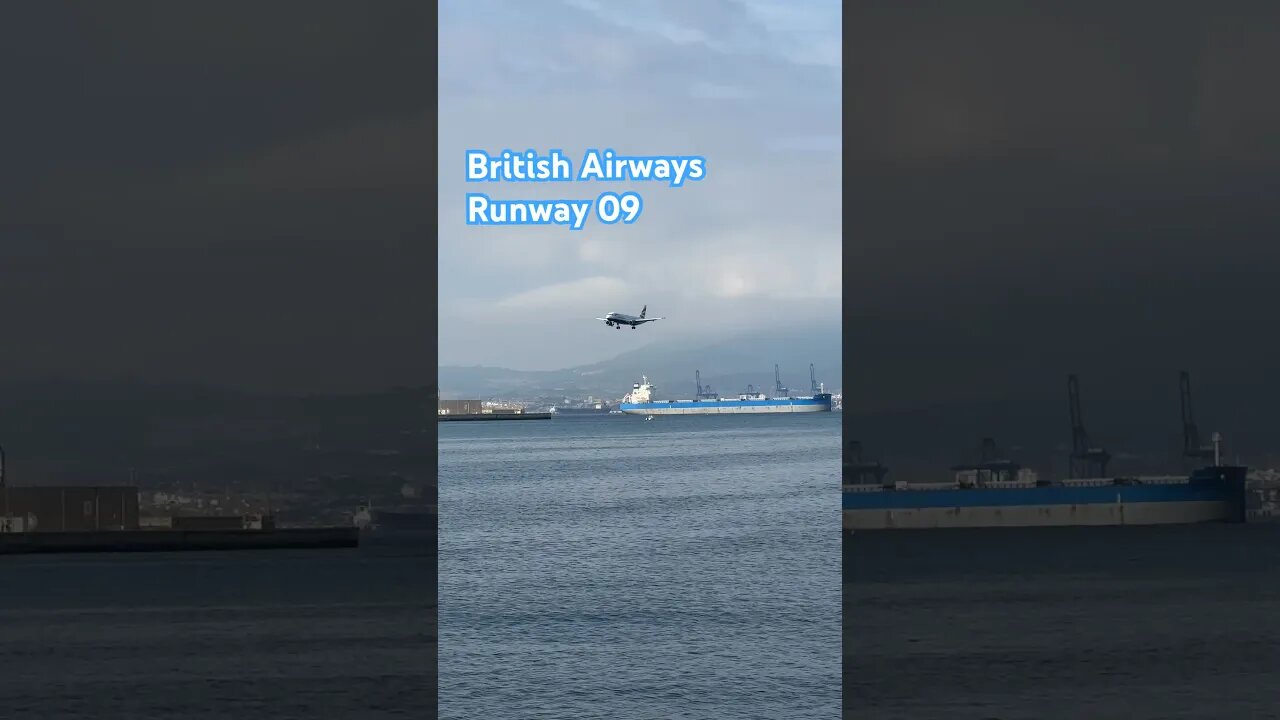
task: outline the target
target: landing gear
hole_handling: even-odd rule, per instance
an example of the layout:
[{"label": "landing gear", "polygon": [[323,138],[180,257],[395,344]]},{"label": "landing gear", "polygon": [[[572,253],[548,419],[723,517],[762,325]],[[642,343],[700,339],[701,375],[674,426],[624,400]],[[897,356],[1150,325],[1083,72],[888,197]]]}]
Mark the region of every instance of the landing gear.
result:
[{"label": "landing gear", "polygon": [[636,328],[636,326],[632,325],[631,328],[633,330],[637,329]]},{"label": "landing gear", "polygon": [[621,329],[621,326],[619,325],[614,325],[615,329]]}]

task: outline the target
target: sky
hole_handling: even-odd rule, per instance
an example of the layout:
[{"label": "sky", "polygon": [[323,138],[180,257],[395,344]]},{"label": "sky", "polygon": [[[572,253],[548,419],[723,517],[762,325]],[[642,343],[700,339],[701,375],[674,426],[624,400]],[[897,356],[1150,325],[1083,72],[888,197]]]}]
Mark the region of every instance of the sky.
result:
[{"label": "sky", "polygon": [[363,391],[433,383],[432,299],[421,278],[431,267],[434,97],[422,86],[433,65],[430,4],[389,2],[355,8],[350,2],[280,2],[252,7],[219,3],[57,3],[4,3],[0,19],[0,384],[46,377],[186,382],[292,392]]},{"label": "sky", "polygon": [[[485,365],[524,370],[557,369],[598,362],[649,342],[692,342],[748,331],[815,323],[839,331],[841,290],[841,5],[840,1],[730,0],[635,2],[600,0],[447,0],[439,4],[439,362],[443,365]],[[591,223],[577,232],[558,226],[476,227],[465,223],[465,151],[472,148],[490,151],[562,148],[577,168],[585,148],[608,148],[631,155],[701,155],[707,159],[707,178],[675,189],[656,183],[632,183],[645,200],[641,216],[632,226]],[[623,189],[591,183],[501,183],[484,187],[492,197],[507,199],[565,198],[591,199],[604,189]],[[594,319],[612,311],[636,314],[644,307],[667,319],[636,330],[610,330]]]},{"label": "sky", "polygon": [[[1280,96],[1270,90],[1280,59],[1280,13],[1264,5],[1183,3],[1049,6],[994,1],[975,13],[966,3],[859,4],[846,20],[851,61],[846,77],[846,259],[844,331],[847,407],[887,408],[1046,390],[1065,415],[1064,375],[1077,371],[1094,407],[1148,382],[1176,412],[1178,370],[1189,369],[1205,402],[1232,391],[1242,404],[1280,402],[1274,370],[1280,360],[1275,291],[1280,281]],[[1136,412],[1117,398],[1115,412]]]}]

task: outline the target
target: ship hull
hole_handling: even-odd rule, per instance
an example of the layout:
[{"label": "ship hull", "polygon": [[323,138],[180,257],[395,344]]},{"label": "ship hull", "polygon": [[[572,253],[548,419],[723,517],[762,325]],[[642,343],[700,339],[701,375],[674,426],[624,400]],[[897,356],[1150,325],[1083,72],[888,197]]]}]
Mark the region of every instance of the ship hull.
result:
[{"label": "ship hull", "polygon": [[424,507],[410,508],[399,510],[374,510],[370,513],[369,522],[360,528],[360,545],[368,547],[399,548],[421,552],[429,551],[433,553],[438,541],[438,516],[436,504]]},{"label": "ship hull", "polygon": [[831,412],[831,396],[819,396],[811,398],[786,398],[755,400],[692,400],[638,403],[623,403],[618,407],[623,413],[645,415],[697,415],[720,414],[765,414]]},{"label": "ship hull", "polygon": [[1057,485],[1022,488],[995,489],[887,490],[846,489],[842,494],[843,528],[847,531],[890,529],[1188,524],[1210,522],[1244,522],[1246,468],[1216,467],[1200,470],[1185,482],[1164,484],[1103,484],[1085,487]]}]

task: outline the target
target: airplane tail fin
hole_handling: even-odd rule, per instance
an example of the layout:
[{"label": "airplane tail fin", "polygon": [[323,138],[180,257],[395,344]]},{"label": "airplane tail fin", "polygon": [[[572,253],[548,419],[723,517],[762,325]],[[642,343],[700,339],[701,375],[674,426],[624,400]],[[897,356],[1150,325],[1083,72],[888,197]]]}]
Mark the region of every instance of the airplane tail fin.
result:
[{"label": "airplane tail fin", "polygon": [[646,304],[642,309],[642,310],[639,316],[642,319],[646,318],[647,306]]}]

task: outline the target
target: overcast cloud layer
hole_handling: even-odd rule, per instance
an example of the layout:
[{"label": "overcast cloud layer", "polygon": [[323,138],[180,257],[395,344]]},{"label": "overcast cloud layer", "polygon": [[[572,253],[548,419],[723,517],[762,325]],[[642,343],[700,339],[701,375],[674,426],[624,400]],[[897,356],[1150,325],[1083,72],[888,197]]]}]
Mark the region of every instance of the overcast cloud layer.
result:
[{"label": "overcast cloud layer", "polygon": [[434,100],[421,78],[432,66],[429,3],[280,2],[256,6],[210,3],[5,3],[0,16],[0,294],[0,381],[52,375],[85,378],[131,376],[150,381],[190,381],[293,391],[360,390],[432,383],[432,331],[422,329],[431,304],[421,278],[430,268],[431,131]]},{"label": "overcast cloud layer", "polygon": [[1080,372],[1100,404],[1100,382],[1109,374],[1114,389],[1150,382],[1175,403],[1177,371],[1189,368],[1207,397],[1236,383],[1242,403],[1280,401],[1274,368],[1280,359],[1280,336],[1275,332],[1280,256],[1280,96],[1270,90],[1280,59],[1280,14],[1261,5],[1184,3],[1093,4],[1065,7],[1006,2],[983,4],[981,13],[963,3],[861,3],[848,19],[847,211],[854,221],[848,231],[845,348],[853,348],[845,387],[857,408],[929,404],[959,397],[990,398],[1037,388],[1060,392],[1066,372]]},{"label": "overcast cloud layer", "polygon": [[[690,337],[824,321],[836,332],[841,292],[841,76],[840,3],[832,0],[797,3],[775,0],[634,3],[579,0],[530,4],[513,0],[446,0],[440,10],[440,246],[440,364],[483,364],[525,369],[552,369],[598,361],[658,338]],[[633,226],[590,223],[581,232],[559,227],[474,227],[464,224],[465,193],[464,150],[564,149],[577,169],[584,149],[594,147],[635,155],[693,154],[707,157],[708,178],[673,189],[654,182],[629,185],[644,196],[643,214]],[[590,198],[619,186],[589,183],[501,184],[483,187],[495,199]],[[643,305],[669,320],[638,330],[609,330],[593,319],[610,311],[637,313]]]}]

